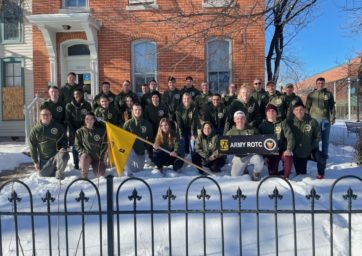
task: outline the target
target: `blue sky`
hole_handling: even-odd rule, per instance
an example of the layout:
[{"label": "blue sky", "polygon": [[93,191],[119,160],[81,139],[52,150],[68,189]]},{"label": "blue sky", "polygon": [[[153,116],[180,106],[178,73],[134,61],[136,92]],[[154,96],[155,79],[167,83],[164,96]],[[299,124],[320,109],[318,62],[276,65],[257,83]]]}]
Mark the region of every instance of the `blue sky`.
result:
[{"label": "blue sky", "polygon": [[348,59],[356,56],[358,52],[362,50],[362,32],[358,35],[353,35],[350,30],[350,23],[351,21],[347,13],[342,10],[343,5],[349,1],[343,0],[320,0],[313,14],[313,19],[311,23],[300,32],[288,48],[292,47],[295,50],[291,53],[298,58],[302,64],[302,70],[305,76],[309,76],[326,70],[345,63]]}]

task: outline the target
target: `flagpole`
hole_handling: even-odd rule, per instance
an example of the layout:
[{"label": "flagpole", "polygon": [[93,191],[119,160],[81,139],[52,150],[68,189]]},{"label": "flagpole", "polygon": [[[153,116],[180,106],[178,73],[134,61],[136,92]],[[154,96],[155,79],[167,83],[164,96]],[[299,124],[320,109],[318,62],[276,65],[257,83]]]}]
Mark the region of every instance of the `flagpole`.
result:
[{"label": "flagpole", "polygon": [[[210,175],[214,175],[213,173],[195,164],[190,161],[183,158],[177,155],[174,157],[185,162],[185,163],[189,164],[198,169]],[[133,134],[136,138],[143,142],[152,146],[154,145],[153,143],[145,139],[140,137],[135,134]],[[158,147],[158,148],[166,153],[170,154],[171,152],[161,147]]]}]

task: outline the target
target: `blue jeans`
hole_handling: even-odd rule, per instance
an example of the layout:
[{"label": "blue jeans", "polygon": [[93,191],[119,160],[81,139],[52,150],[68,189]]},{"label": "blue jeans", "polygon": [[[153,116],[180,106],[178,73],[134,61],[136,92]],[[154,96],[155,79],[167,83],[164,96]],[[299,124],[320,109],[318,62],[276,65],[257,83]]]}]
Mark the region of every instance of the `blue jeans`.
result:
[{"label": "blue jeans", "polygon": [[316,120],[318,121],[321,133],[322,149],[322,153],[327,160],[328,157],[329,137],[330,133],[330,129],[331,125],[329,121],[327,119],[324,119],[320,120]]}]

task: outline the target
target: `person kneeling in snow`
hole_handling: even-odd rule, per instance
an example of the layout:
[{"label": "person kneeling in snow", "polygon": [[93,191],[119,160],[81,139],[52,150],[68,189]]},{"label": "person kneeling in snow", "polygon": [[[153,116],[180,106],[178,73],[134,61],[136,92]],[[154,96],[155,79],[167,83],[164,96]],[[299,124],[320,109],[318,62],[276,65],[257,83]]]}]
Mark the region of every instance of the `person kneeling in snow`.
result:
[{"label": "person kneeling in snow", "polygon": [[[213,172],[220,172],[220,169],[225,165],[226,161],[226,156],[220,155],[218,149],[219,137],[213,131],[212,126],[210,122],[207,121],[202,124],[201,132],[196,139],[195,146],[195,153],[192,157],[192,162],[196,165],[200,166],[201,165],[209,168]],[[205,174],[200,171],[199,170],[200,174]]]},{"label": "person kneeling in snow", "polygon": [[[252,180],[259,181],[261,177],[260,173],[264,165],[264,161],[262,156],[258,154],[242,154],[240,155],[235,155],[232,160],[231,176],[238,176],[241,174],[247,174],[247,165],[253,165],[254,169],[252,175]],[[226,136],[249,135],[255,135],[260,133],[257,129],[246,124],[246,119],[244,111],[236,111],[233,116],[235,126],[230,130],[226,134]]]},{"label": "person kneeling in snow", "polygon": [[106,167],[105,166],[105,155],[107,151],[106,131],[103,125],[97,125],[96,120],[95,113],[89,112],[85,115],[84,122],[84,126],[77,130],[75,136],[75,146],[80,155],[80,165],[81,169],[82,177],[88,178],[88,172],[91,164],[93,169],[94,174],[98,177],[104,175]]},{"label": "person kneeling in snow", "polygon": [[48,177],[55,177],[59,179],[64,179],[64,170],[66,167],[69,159],[69,155],[66,149],[67,147],[67,138],[63,126],[52,120],[51,111],[47,108],[42,108],[40,112],[40,122],[31,129],[29,137],[30,152],[36,172],[37,170],[41,176]]},{"label": "person kneeling in snow", "polygon": [[[183,164],[183,161],[175,157],[176,156],[181,154],[180,150],[179,137],[172,127],[170,121],[166,118],[161,118],[158,129],[153,147],[154,147],[153,160],[158,169],[162,172],[162,167],[165,166],[172,165],[174,170],[176,171],[182,168]],[[159,148],[163,148],[171,152],[169,154],[159,149]]]}]

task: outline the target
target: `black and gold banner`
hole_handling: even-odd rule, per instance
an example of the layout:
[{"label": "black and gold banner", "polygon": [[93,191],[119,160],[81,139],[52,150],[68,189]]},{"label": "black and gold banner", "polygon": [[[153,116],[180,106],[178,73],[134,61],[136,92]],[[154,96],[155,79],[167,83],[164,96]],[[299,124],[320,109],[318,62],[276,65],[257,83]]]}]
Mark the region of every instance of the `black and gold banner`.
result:
[{"label": "black and gold banner", "polygon": [[278,149],[277,140],[275,135],[241,135],[239,136],[224,136],[220,137],[219,146],[220,153],[227,154],[237,155],[242,154],[253,153],[265,155],[274,154],[278,153]]}]

